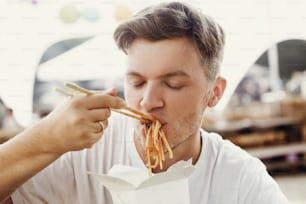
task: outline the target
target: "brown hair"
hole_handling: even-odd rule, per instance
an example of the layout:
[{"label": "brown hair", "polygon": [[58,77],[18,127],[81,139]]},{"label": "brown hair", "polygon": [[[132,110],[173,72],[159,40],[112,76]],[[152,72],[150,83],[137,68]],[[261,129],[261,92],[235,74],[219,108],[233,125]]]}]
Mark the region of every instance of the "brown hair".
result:
[{"label": "brown hair", "polygon": [[155,41],[172,38],[186,37],[194,43],[200,54],[202,63],[206,69],[204,71],[209,79],[214,79],[218,72],[223,56],[223,50],[225,42],[224,33],[222,29],[213,19],[208,16],[204,15],[199,11],[181,2],[173,2],[171,3],[164,3],[154,6],[148,7],[142,10],[129,19],[118,26],[114,33],[114,38],[119,48],[127,54],[127,51],[132,42],[137,38],[143,38],[151,41]]}]

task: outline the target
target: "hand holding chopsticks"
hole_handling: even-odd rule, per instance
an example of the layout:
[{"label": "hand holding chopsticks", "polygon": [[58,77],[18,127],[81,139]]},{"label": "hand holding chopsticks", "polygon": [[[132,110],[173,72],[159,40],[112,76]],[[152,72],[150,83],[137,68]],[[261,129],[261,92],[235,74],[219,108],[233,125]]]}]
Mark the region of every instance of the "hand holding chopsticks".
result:
[{"label": "hand holding chopsticks", "polygon": [[[139,120],[143,122],[154,121],[154,118],[150,115],[143,113],[137,110],[126,106],[122,109],[112,109],[111,107],[111,110],[135,119]],[[56,88],[55,90],[58,92],[63,94],[67,96],[73,96],[77,93],[83,93],[87,95],[91,95],[96,94],[96,92],[84,88],[72,83],[68,82],[69,83],[65,83],[65,86],[75,92],[67,91],[62,89]]]}]

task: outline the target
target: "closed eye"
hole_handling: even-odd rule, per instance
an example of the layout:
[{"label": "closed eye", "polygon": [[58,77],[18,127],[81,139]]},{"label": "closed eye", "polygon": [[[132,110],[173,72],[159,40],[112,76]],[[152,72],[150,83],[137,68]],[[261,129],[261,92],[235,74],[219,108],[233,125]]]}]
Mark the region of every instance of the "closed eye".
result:
[{"label": "closed eye", "polygon": [[138,88],[142,87],[146,82],[146,81],[141,78],[137,77],[128,77],[127,79],[127,83],[133,87]]},{"label": "closed eye", "polygon": [[141,81],[143,82],[131,83],[130,83],[133,87],[138,88],[142,87],[145,83],[145,81]]},{"label": "closed eye", "polygon": [[172,88],[170,89],[178,90],[182,89],[185,85],[181,84],[175,84],[169,83],[165,83],[167,87]]}]

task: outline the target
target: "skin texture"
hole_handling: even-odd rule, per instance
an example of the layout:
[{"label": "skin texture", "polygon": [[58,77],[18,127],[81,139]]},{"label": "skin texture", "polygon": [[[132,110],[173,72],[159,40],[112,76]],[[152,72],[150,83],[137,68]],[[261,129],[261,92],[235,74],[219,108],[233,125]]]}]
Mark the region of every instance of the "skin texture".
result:
[{"label": "skin texture", "polygon": [[[136,39],[129,48],[127,57],[128,61],[128,66],[125,83],[125,95],[127,104],[130,106],[150,114],[159,119],[165,132],[168,141],[173,150],[174,157],[171,161],[167,156],[162,172],[175,162],[192,158],[195,164],[200,154],[201,148],[200,129],[202,122],[204,112],[208,105],[211,107],[217,104],[222,95],[226,85],[226,81],[219,76],[214,81],[209,81],[204,74],[203,67],[200,63],[200,58],[198,53],[191,41],[186,38],[176,38],[153,42],[143,39]],[[144,124],[136,123],[134,137],[135,141],[135,145],[140,156],[145,163],[145,136],[143,132]],[[158,167],[154,172],[161,171]]]}]

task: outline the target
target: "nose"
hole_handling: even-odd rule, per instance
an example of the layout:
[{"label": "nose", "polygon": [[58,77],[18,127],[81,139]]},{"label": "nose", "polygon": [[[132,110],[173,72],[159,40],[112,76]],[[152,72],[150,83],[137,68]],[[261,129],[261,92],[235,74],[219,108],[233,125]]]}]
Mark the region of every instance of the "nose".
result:
[{"label": "nose", "polygon": [[141,99],[140,104],[145,110],[145,111],[149,112],[153,110],[161,108],[164,106],[164,102],[162,94],[162,90],[160,86],[159,88],[158,85],[148,83],[144,90],[143,95]]}]

